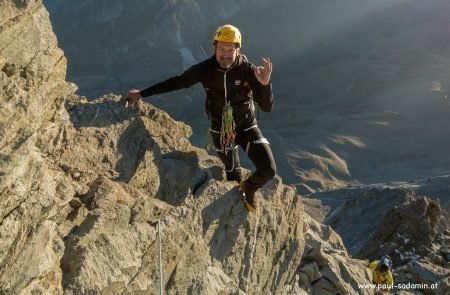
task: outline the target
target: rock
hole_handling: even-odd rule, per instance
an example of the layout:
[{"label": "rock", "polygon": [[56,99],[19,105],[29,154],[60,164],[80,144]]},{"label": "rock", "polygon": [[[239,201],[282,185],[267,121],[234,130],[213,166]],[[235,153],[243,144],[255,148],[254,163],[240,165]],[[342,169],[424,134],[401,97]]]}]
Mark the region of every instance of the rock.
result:
[{"label": "rock", "polygon": [[418,292],[420,293],[413,291],[401,290],[399,291],[395,294],[402,295],[415,295],[424,294],[420,292]]},{"label": "rock", "polygon": [[384,255],[389,254],[393,260],[394,264],[400,266],[406,263],[411,259],[417,258],[417,254],[425,255],[427,252],[425,249],[430,246],[435,237],[438,222],[441,216],[441,210],[438,202],[426,197],[420,198],[412,197],[411,199],[400,206],[391,208],[381,220],[380,224],[377,229],[361,249],[360,256],[369,258],[371,260],[375,260]]},{"label": "rock", "polygon": [[342,238],[348,249],[351,254],[355,255],[364,249],[364,245],[379,225],[380,221],[387,211],[397,205],[401,204],[410,199],[413,195],[411,192],[392,188],[386,188],[368,187],[370,188],[352,189],[347,189],[340,191],[319,194],[314,196],[322,200],[324,204],[332,203],[332,211],[325,220],[324,223],[332,227]]},{"label": "rock", "polygon": [[[371,279],[371,273],[367,266],[369,264],[348,257],[346,249],[339,235],[328,226],[320,224],[306,214],[304,220],[306,229],[305,240],[306,244],[300,267],[301,282],[305,289],[309,289],[314,294],[329,294],[326,292],[332,292],[344,294],[351,294],[357,292],[364,294],[370,294],[369,290],[361,290],[357,284],[370,283]],[[308,270],[312,269],[315,264],[320,270],[313,275],[309,271],[309,276],[303,269]],[[311,280],[310,277],[321,278],[317,281]]]},{"label": "rock", "polygon": [[57,224],[49,220],[43,222],[35,229],[21,233],[30,235],[28,241],[18,253],[10,252],[10,256],[6,259],[8,267],[4,268],[1,273],[0,282],[0,290],[2,294],[15,294],[19,289],[21,294],[29,294],[38,293],[43,294],[48,293],[61,294],[63,290],[61,283],[62,273],[59,267],[59,263],[64,251],[64,244],[59,233]]},{"label": "rock", "polygon": [[315,283],[312,289],[312,294],[315,295],[334,295],[339,293],[333,283],[324,278],[322,278],[317,282]]},{"label": "rock", "polygon": [[407,266],[409,273],[411,273],[413,277],[413,282],[419,284],[424,283],[430,286],[436,283],[440,284],[444,279],[448,278],[450,274],[449,270],[441,267],[437,267],[430,263],[422,261],[411,261]]},{"label": "rock", "polygon": [[395,291],[403,291],[404,294],[437,294],[435,295],[445,294],[449,290],[448,277],[449,270],[444,267],[437,266],[425,259],[421,259],[420,261],[412,261],[406,265],[395,269],[393,274],[394,276],[395,284],[401,288]]},{"label": "rock", "polygon": [[307,274],[303,272],[300,271],[298,274],[298,284],[301,288],[306,290],[310,290],[312,286],[311,283],[311,282]]},{"label": "rock", "polygon": [[309,283],[313,282],[321,278],[323,276],[322,275],[316,262],[311,262],[301,267],[300,270],[301,273],[306,274],[306,281]]},{"label": "rock", "polygon": [[75,194],[75,185],[68,183],[64,174],[52,162],[47,160],[39,147],[44,131],[57,125],[57,129],[61,128],[60,122],[56,123],[52,122],[64,109],[64,97],[75,91],[74,87],[65,81],[66,61],[62,52],[58,47],[56,38],[52,31],[48,15],[41,1],[7,1],[2,1],[0,9],[0,39],[2,44],[8,44],[0,49],[0,104],[2,105],[0,119],[0,172],[0,270],[0,293],[6,292],[25,294],[47,292],[62,292],[61,280],[62,274],[59,265],[59,260],[64,250],[58,226],[71,211],[69,203]]},{"label": "rock", "polygon": [[[295,220],[300,217],[285,215],[274,216],[269,210],[259,217],[248,214],[240,199],[237,189],[218,182],[212,182],[196,198],[188,197],[185,201],[185,205],[170,209],[166,204],[166,213],[160,216],[162,223],[163,265],[166,289],[175,292],[179,290],[194,290],[200,294],[245,290],[263,292],[266,288],[274,292],[292,280],[301,256],[301,240],[289,240],[291,236],[301,237],[301,224],[290,224],[288,220]],[[99,179],[87,194],[89,197],[81,198],[91,210],[84,222],[68,235],[65,244],[66,249],[61,262],[63,273],[63,285],[65,290],[83,290],[83,292],[98,292],[111,288],[112,284],[122,292],[138,293],[140,289],[157,291],[158,269],[155,229],[149,224],[155,219],[150,216],[144,219],[140,216],[145,212],[162,212],[142,205],[138,206],[143,195],[136,191],[131,198],[120,184],[116,184],[107,179]],[[291,214],[301,213],[301,202],[292,190],[283,188],[279,181],[264,190],[260,204],[264,208],[276,203],[279,207],[299,205]],[[274,217],[280,222],[272,222]],[[271,234],[275,232],[279,233],[275,237]],[[127,186],[128,191],[135,190]],[[198,255],[199,251],[205,255]]]},{"label": "rock", "polygon": [[[0,38],[3,44],[8,44],[0,53],[3,59],[0,74],[0,101],[2,105],[2,115],[0,119],[0,127],[3,131],[3,135],[0,139],[3,153],[9,154],[23,143],[37,130],[48,123],[58,109],[62,108],[63,97],[75,91],[72,85],[65,82],[66,62],[62,51],[58,48],[56,38],[52,31],[47,12],[40,1],[23,1],[23,5],[16,6],[12,0],[2,2],[2,30],[0,30]],[[20,31],[20,38],[16,37]]]},{"label": "rock", "polygon": [[[205,208],[202,212],[204,227],[204,238],[210,246],[211,255],[222,262],[224,269],[233,270],[234,278],[238,273],[245,278],[239,280],[241,290],[250,290],[257,293],[266,290],[272,293],[281,290],[281,286],[289,283],[294,280],[297,267],[300,261],[304,243],[302,238],[303,222],[297,222],[291,223],[292,220],[300,220],[303,213],[301,201],[293,189],[282,185],[279,178],[277,178],[262,190],[259,199],[260,212],[257,216],[253,214],[248,216],[239,195],[232,195],[215,190],[213,186],[209,185],[199,194],[210,195],[212,200],[195,207]],[[272,208],[292,208],[279,215],[275,215],[271,213]],[[246,257],[240,258],[235,257],[239,253],[248,253]],[[268,253],[272,253],[273,257],[269,260],[264,259]],[[242,222],[242,218],[248,219],[248,225]],[[237,188],[233,187],[233,192],[237,192]],[[242,239],[248,242],[243,243]]]},{"label": "rock", "polygon": [[[403,284],[414,283],[420,284],[422,280],[417,278],[417,270],[413,268],[401,267],[411,261],[419,261],[428,265],[429,275],[440,277],[443,269],[448,265],[440,249],[449,242],[448,225],[445,216],[442,212],[439,202],[430,198],[417,195],[414,191],[405,189],[404,185],[386,187],[380,186],[372,188],[351,189],[330,193],[339,197],[348,199],[342,203],[342,207],[334,212],[326,221],[327,224],[332,224],[342,235],[344,241],[349,248],[351,252],[357,250],[357,257],[372,260],[377,259],[386,254],[390,255],[394,260],[394,282]],[[440,178],[436,187],[431,187],[430,191],[436,191],[437,187],[448,188],[448,180]],[[431,294],[443,294],[440,290],[427,290]],[[426,189],[418,187],[416,191],[426,191]],[[371,214],[365,214],[367,210]],[[420,291],[415,290],[415,294]]]},{"label": "rock", "polygon": [[443,294],[447,295],[449,294],[450,286],[450,277],[448,276],[445,278],[437,284],[437,288],[436,290],[432,289],[434,292],[434,294]]},{"label": "rock", "polygon": [[3,69],[6,63],[6,59],[2,56],[0,56],[0,69]]},{"label": "rock", "polygon": [[445,262],[450,262],[450,251],[448,246],[443,245],[439,250],[438,253],[447,261]]}]

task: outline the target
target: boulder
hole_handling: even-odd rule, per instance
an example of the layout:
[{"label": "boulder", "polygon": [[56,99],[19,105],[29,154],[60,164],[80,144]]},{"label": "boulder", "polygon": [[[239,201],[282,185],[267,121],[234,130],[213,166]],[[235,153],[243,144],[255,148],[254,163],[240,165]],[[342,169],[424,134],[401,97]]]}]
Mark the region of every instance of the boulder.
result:
[{"label": "boulder", "polygon": [[305,215],[305,249],[299,269],[300,275],[300,285],[314,294],[351,294],[355,293],[364,294],[370,294],[370,290],[361,289],[359,284],[371,283],[371,271],[367,268],[369,263],[350,258],[340,236],[330,227],[319,223],[307,215]]},{"label": "boulder", "polygon": [[447,281],[450,275],[450,270],[447,268],[438,267],[431,263],[423,261],[410,261],[407,266],[408,271],[412,276],[413,282],[417,284],[426,284],[429,286],[435,284],[439,285],[444,284],[446,279]]}]

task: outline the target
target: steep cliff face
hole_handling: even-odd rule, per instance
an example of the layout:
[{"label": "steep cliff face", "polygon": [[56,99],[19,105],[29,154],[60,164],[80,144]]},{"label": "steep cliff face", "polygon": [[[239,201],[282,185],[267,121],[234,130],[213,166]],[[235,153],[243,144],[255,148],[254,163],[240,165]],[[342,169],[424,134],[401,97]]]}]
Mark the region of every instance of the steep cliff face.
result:
[{"label": "steep cliff face", "polygon": [[[26,273],[25,277],[34,277],[45,280],[60,275],[52,271],[51,259],[47,260],[41,255],[24,256],[24,249],[30,249],[30,240],[34,241],[36,246],[33,251],[37,253],[42,249],[48,249],[47,256],[53,256],[58,246],[54,239],[43,239],[47,235],[51,237],[57,235],[55,223],[47,222],[48,217],[57,214],[56,206],[58,175],[50,176],[47,172],[49,168],[48,163],[44,160],[42,151],[37,147],[40,138],[39,133],[53,125],[51,120],[58,115],[58,110],[62,107],[64,95],[75,90],[65,82],[66,62],[62,52],[57,46],[56,38],[52,33],[48,15],[41,3],[32,1],[3,1],[0,11],[1,19],[0,39],[2,39],[0,53],[0,98],[2,106],[0,120],[1,138],[0,181],[1,255],[0,261],[2,277],[1,282],[2,288],[10,283],[15,284],[17,280],[7,281],[4,273],[13,271],[13,265],[31,266],[20,268]],[[31,239],[26,236],[39,227],[35,235],[42,235],[40,239]],[[23,288],[29,281],[21,282]],[[29,264],[30,257],[36,260]]]},{"label": "steep cliff face", "polygon": [[66,62],[63,52],[59,49],[48,18],[48,14],[40,1],[2,1],[0,8],[0,101],[1,105],[0,116],[0,218],[0,284],[2,292],[9,290],[21,291],[24,295],[37,285],[48,286],[41,290],[62,290],[59,283],[61,275],[58,264],[59,257],[64,246],[55,221],[64,210],[68,195],[75,193],[70,185],[64,185],[65,177],[46,157],[46,153],[41,147],[53,144],[49,142],[43,143],[43,133],[64,130],[64,123],[59,118],[68,115],[63,111],[64,96],[73,92],[75,88],[65,82]]},{"label": "steep cliff face", "polygon": [[221,169],[217,158],[210,158],[205,151],[192,147],[187,140],[191,130],[185,125],[172,120],[164,113],[148,105],[141,105],[139,110],[125,110],[117,97],[110,96],[93,102],[78,103],[70,107],[71,120],[80,128],[76,135],[76,145],[61,154],[61,164],[67,172],[77,178],[77,184],[85,184],[84,191],[73,201],[77,206],[73,214],[74,223],[67,227],[71,229],[66,238],[64,255],[61,264],[64,273],[63,284],[66,289],[87,292],[98,292],[116,288],[118,292],[138,293],[147,290],[158,291],[158,267],[156,237],[154,223],[157,218],[161,218],[164,274],[166,289],[183,292],[190,289],[205,294],[234,286],[234,290],[244,290],[253,284],[254,293],[266,290],[276,291],[292,281],[301,257],[304,244],[302,240],[302,205],[294,190],[284,186],[277,180],[262,193],[260,216],[248,215],[239,197],[235,184],[223,182]]},{"label": "steep cliff face", "polygon": [[[64,81],[66,66],[64,55],[59,49],[41,1],[25,1],[5,0],[0,5],[0,94],[1,111],[0,124],[0,294],[156,294],[159,289],[159,269],[156,221],[161,220],[161,233],[163,284],[167,293],[224,294],[304,294],[312,292],[318,294],[353,293],[357,291],[357,283],[369,282],[370,277],[362,261],[350,260],[340,239],[331,228],[315,223],[305,214],[300,197],[292,187],[283,185],[279,178],[274,179],[258,195],[260,209],[257,214],[249,214],[243,205],[235,184],[224,182],[220,160],[189,144],[188,138],[192,133],[189,127],[170,118],[167,114],[148,104],[136,110],[124,109],[120,96],[107,95],[90,102],[74,93],[76,87]],[[308,271],[313,264],[321,272],[312,273]]]}]

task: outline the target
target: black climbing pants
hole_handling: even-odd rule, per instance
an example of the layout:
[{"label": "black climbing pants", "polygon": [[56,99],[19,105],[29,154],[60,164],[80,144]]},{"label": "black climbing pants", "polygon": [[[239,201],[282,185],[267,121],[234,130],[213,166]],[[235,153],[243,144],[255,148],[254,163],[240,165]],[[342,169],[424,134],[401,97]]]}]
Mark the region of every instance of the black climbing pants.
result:
[{"label": "black climbing pants", "polygon": [[243,149],[254,164],[256,169],[249,177],[246,181],[246,187],[251,190],[255,191],[263,186],[275,176],[276,172],[276,166],[269,143],[262,134],[259,128],[256,126],[245,131],[236,132],[236,136],[235,141],[236,145],[234,151],[229,151],[226,153],[221,151],[220,134],[215,132],[212,133],[213,142],[218,155],[225,166],[227,180],[241,182],[242,180],[242,175],[239,158],[238,147],[239,146]]}]

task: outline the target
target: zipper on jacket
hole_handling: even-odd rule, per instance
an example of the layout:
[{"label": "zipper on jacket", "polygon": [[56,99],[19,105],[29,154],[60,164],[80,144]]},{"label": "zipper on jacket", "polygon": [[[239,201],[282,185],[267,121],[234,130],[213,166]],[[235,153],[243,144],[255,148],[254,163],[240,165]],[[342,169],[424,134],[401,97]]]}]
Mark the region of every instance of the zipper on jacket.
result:
[{"label": "zipper on jacket", "polygon": [[227,104],[227,92],[226,77],[227,71],[224,71],[224,90],[225,104]]},{"label": "zipper on jacket", "polygon": [[224,92],[225,104],[229,103],[228,102],[227,93],[227,87],[226,80],[227,72],[234,68],[238,65],[238,62],[236,62],[231,68],[225,69],[227,70],[218,69],[219,71],[224,73]]}]

